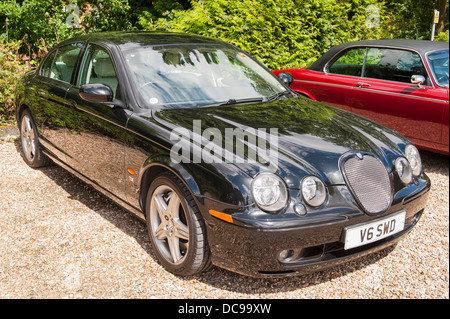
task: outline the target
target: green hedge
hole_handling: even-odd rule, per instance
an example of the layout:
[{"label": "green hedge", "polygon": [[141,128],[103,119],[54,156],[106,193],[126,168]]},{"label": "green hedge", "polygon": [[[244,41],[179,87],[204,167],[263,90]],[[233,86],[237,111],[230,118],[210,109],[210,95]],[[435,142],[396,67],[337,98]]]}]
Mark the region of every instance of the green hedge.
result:
[{"label": "green hedge", "polygon": [[[165,17],[154,21],[146,21],[142,16],[140,23],[146,30],[162,30],[183,32],[203,35],[225,40],[236,45],[250,53],[270,68],[282,68],[303,66],[311,63],[332,46],[345,42],[366,39],[372,39],[389,36],[384,4],[382,1],[366,0],[326,0],[226,0],[204,1],[192,1],[192,8],[186,11],[173,11]],[[380,20],[377,28],[373,18],[375,13],[373,8],[378,9]],[[377,7],[367,7],[374,4]]]},{"label": "green hedge", "polygon": [[0,125],[13,119],[14,111],[13,100],[14,102],[14,92],[16,85],[21,78],[22,74],[26,71],[26,67],[23,62],[19,58],[18,53],[18,49],[20,46],[20,42],[13,42],[4,44],[0,42]]},{"label": "green hedge", "polygon": [[[18,53],[28,56],[29,60],[38,60],[56,43],[76,35],[90,32],[118,30],[159,30],[183,32],[203,35],[224,40],[234,44],[248,52],[270,68],[275,69],[306,66],[310,64],[331,47],[341,43],[367,39],[409,37],[417,36],[421,38],[429,39],[431,28],[431,15],[437,1],[421,0],[243,0],[40,0],[1,0],[0,5],[0,96],[0,118],[9,118],[12,113],[12,100],[14,85],[25,68],[23,62],[19,61]],[[77,4],[82,17],[80,27],[72,29],[66,23],[68,17],[73,13],[62,10],[70,3]],[[436,40],[448,41],[448,31],[437,35]],[[446,28],[448,28],[448,8]]]},{"label": "green hedge", "polygon": [[[22,0],[1,0],[0,5],[0,24],[4,25],[0,32],[0,41],[6,42],[13,41],[21,41],[20,51],[34,59],[39,59],[55,44],[68,38],[81,34],[97,31],[131,30],[133,26],[131,20],[131,8],[127,0]],[[79,22],[78,27],[74,28],[75,22]],[[75,18],[77,13],[81,19]],[[72,6],[67,5],[74,2]],[[74,11],[76,5],[78,10]]]}]

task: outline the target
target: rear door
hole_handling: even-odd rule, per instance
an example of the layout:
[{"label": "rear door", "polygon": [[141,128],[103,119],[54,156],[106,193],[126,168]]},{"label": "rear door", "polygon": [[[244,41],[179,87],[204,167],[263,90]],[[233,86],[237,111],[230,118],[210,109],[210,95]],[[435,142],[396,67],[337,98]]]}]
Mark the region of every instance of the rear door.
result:
[{"label": "rear door", "polygon": [[[420,140],[435,143],[442,143],[442,121],[444,114],[445,99],[443,91],[435,89],[419,54],[412,51],[388,48],[368,48],[364,73],[357,84],[353,93],[352,104],[352,112],[356,113],[392,128],[409,138],[420,144]],[[423,75],[427,81],[420,87],[411,83],[411,75]]]},{"label": "rear door", "polygon": [[83,44],[78,42],[59,47],[49,54],[45,60],[37,76],[31,85],[30,89],[35,91],[34,98],[32,102],[34,116],[40,137],[40,141],[47,150],[51,152],[54,158],[64,161],[65,159],[64,149],[65,145],[65,128],[67,116],[65,106],[65,97],[68,90],[71,86],[71,81],[80,52]]}]

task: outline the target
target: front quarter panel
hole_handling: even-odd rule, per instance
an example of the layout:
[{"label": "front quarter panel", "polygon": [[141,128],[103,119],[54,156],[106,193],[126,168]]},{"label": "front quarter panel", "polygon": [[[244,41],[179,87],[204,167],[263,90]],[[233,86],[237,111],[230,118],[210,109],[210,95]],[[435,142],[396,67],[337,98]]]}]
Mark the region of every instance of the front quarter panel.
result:
[{"label": "front quarter panel", "polygon": [[162,171],[170,171],[181,179],[201,204],[204,198],[237,207],[248,205],[248,188],[244,185],[250,185],[251,178],[233,165],[224,164],[202,165],[190,161],[177,163],[171,160],[170,154],[171,148],[174,142],[170,140],[170,132],[152,119],[149,113],[147,116],[133,115],[130,119],[127,126],[128,136],[126,146],[125,164],[128,171],[128,176],[126,186],[127,199],[130,204],[143,210],[146,191],[154,178]]},{"label": "front quarter panel", "polygon": [[294,82],[291,84],[291,88],[295,91],[307,97],[317,101],[323,102],[336,107],[349,111],[351,110],[351,105],[352,93],[358,82],[359,78],[352,76],[345,76],[301,69],[293,69],[289,70],[274,71],[276,75],[281,72],[288,72],[292,74],[294,78]]}]

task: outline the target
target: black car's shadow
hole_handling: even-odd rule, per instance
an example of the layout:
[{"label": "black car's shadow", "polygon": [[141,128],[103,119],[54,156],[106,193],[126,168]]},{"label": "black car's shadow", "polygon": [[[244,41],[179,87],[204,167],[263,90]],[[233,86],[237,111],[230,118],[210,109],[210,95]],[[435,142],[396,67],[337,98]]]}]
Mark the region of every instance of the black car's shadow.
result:
[{"label": "black car's shadow", "polygon": [[[257,278],[248,277],[215,267],[199,275],[179,278],[183,280],[195,280],[213,287],[238,293],[253,294],[263,294],[290,291],[300,289],[330,281],[361,269],[375,263],[388,255],[394,250],[395,246],[344,264],[314,273],[285,277]],[[140,246],[159,264],[151,246],[145,223],[97,191],[92,187],[57,165],[53,165],[39,169],[59,186],[67,192],[70,198],[76,200],[98,214],[127,235],[135,239]],[[440,155],[429,153],[426,157],[426,162],[433,166],[433,170],[442,170]],[[22,155],[19,138],[14,143],[18,152]],[[448,176],[448,161],[446,171]]]}]

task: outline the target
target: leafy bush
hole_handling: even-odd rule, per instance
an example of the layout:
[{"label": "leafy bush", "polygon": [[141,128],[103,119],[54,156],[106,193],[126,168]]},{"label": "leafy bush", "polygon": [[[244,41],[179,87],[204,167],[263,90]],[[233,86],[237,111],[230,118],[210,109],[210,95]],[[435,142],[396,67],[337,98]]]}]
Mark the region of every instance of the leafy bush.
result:
[{"label": "leafy bush", "polygon": [[63,15],[63,0],[30,0],[20,1],[22,4],[15,0],[5,0],[0,3],[0,19],[4,19],[7,24],[7,31],[1,35],[3,41],[21,41],[20,48],[22,53],[34,58],[44,55],[49,47],[58,42],[65,39],[70,36],[70,30],[65,23],[65,19]]},{"label": "leafy bush", "polygon": [[[328,49],[337,44],[350,41],[382,37],[385,23],[384,18],[384,5],[382,1],[364,0],[352,0],[348,1],[334,0],[325,1],[321,0],[226,0],[204,1],[192,1],[192,8],[186,11],[173,11],[167,16],[156,21],[145,21],[141,19],[140,23],[146,30],[161,30],[174,31],[198,34],[222,39],[234,44],[250,53],[262,62],[271,68],[278,68],[297,67],[310,64]],[[380,20],[373,19],[370,8],[377,8]]]},{"label": "leafy bush", "polygon": [[78,4],[80,8],[80,14],[82,15],[81,22],[81,29],[84,33],[106,31],[111,31],[132,30],[132,22],[130,18],[130,12],[131,8],[128,0],[79,0]]},{"label": "leafy bush", "polygon": [[159,18],[167,15],[170,11],[175,10],[186,10],[191,7],[190,0],[154,0],[149,4],[148,0],[129,0],[130,6],[132,7],[133,17],[134,22],[136,22],[136,27],[140,29],[140,21],[142,21],[144,25],[149,21],[157,20]]},{"label": "leafy bush", "polygon": [[27,69],[23,62],[19,60],[18,51],[21,42],[4,43],[0,42],[0,123],[11,120],[14,114],[14,108],[13,104],[15,87],[22,75]]},{"label": "leafy bush", "polygon": [[[432,24],[435,9],[438,1],[422,0],[391,0],[386,2],[387,11],[389,12],[389,27],[391,34],[397,38],[414,38],[426,40],[430,40],[431,36]],[[441,16],[445,15],[445,29],[448,29],[449,5],[449,1],[447,0],[446,3],[446,11],[440,13]]]},{"label": "leafy bush", "polygon": [[[129,30],[137,29],[174,31],[198,34],[225,40],[245,50],[272,69],[298,67],[310,64],[332,46],[341,43],[366,39],[412,37],[429,38],[431,33],[431,18],[436,2],[428,0],[267,0],[41,0],[0,0],[0,7],[0,92],[0,111],[3,117],[12,112],[12,97],[15,84],[19,76],[27,67],[18,60],[18,54],[26,55],[29,60],[38,60],[55,44],[75,35],[98,31]],[[74,11],[64,10],[70,4],[75,4],[79,8],[80,20],[79,28],[72,28],[66,22]],[[448,41],[448,31],[437,35],[436,41]],[[447,17],[445,27],[449,28]],[[446,14],[448,18],[448,1]]]},{"label": "leafy bush", "polygon": [[449,42],[449,30],[447,30],[447,31],[439,33],[435,39],[437,41]]},{"label": "leafy bush", "polygon": [[[1,0],[0,5],[0,23],[5,25],[0,34],[0,39],[4,41],[21,41],[20,51],[35,59],[41,57],[55,44],[68,38],[81,34],[97,31],[129,30],[133,27],[130,19],[131,9],[128,0],[80,0],[76,1],[60,0]],[[68,6],[69,3],[77,4],[80,19],[76,19],[79,24],[79,28],[73,28],[74,6]]]}]

